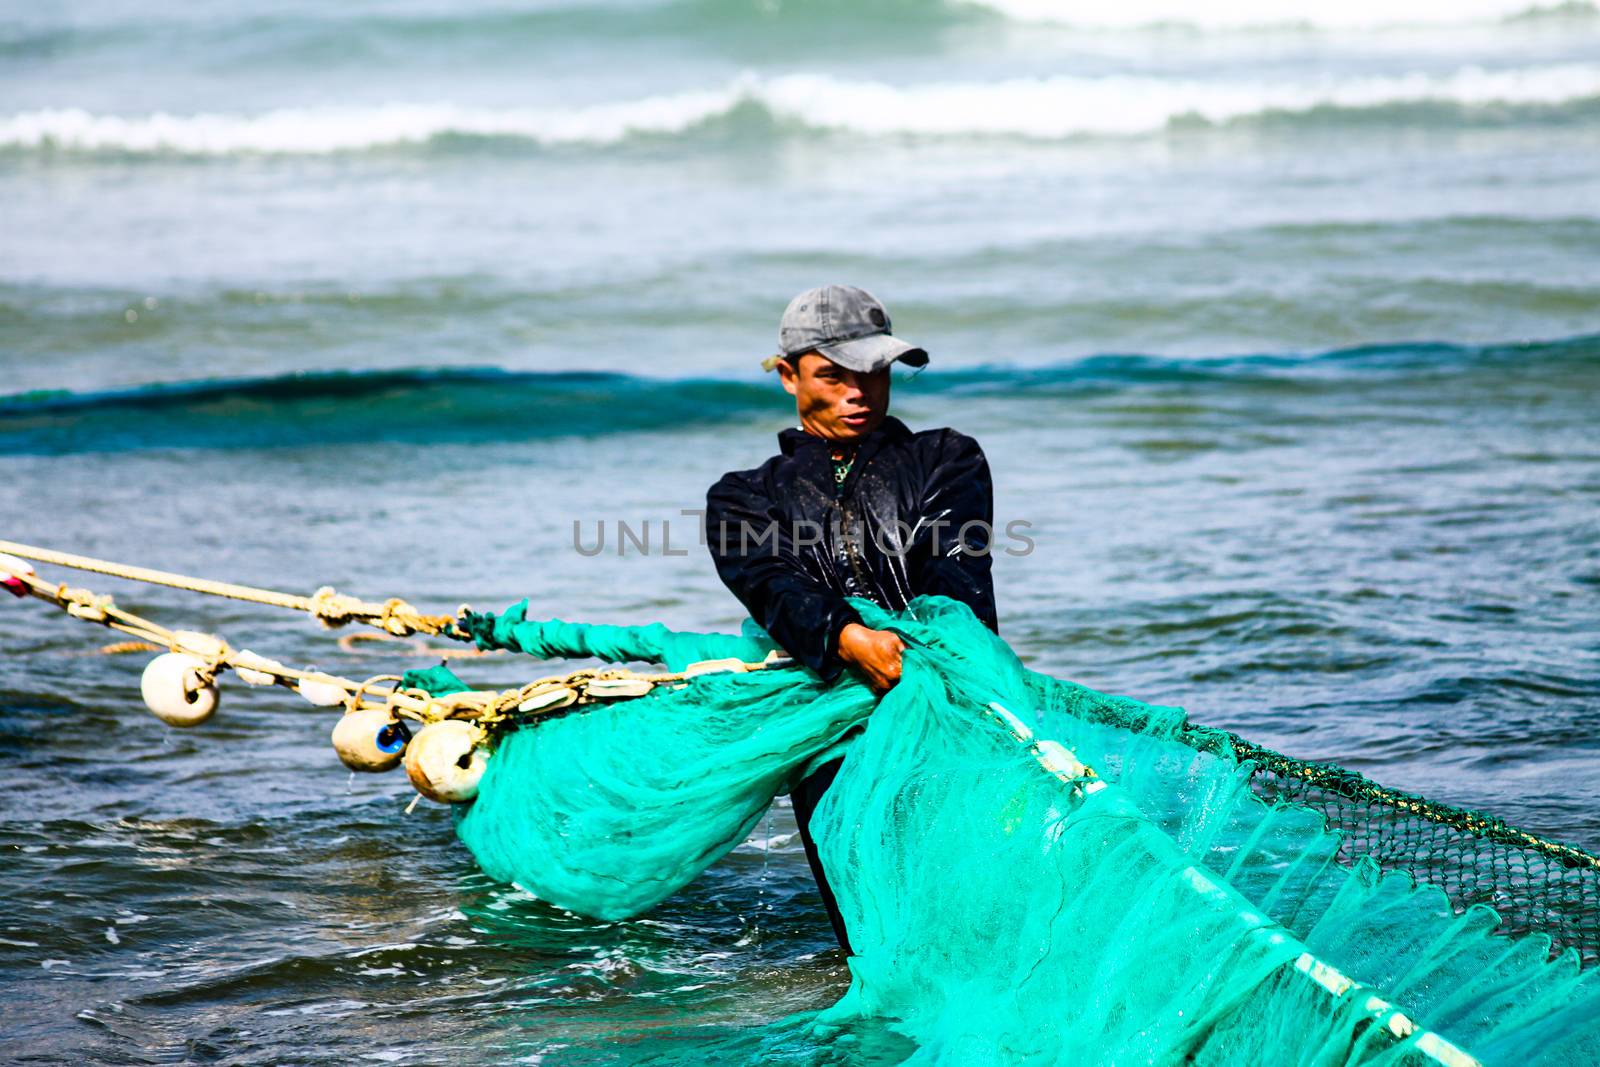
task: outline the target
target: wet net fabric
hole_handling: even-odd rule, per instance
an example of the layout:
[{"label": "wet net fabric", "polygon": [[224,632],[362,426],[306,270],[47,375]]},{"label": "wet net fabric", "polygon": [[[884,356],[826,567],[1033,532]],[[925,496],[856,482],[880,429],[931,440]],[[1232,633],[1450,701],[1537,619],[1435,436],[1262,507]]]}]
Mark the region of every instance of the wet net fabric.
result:
[{"label": "wet net fabric", "polygon": [[753,621],[747,621],[743,636],[674,631],[659,623],[634,626],[576,623],[559,620],[530,620],[525,618],[529,602],[525,598],[498,615],[489,613],[479,616],[484,624],[475,628],[479,648],[517,651],[543,659],[596,658],[611,663],[641,662],[662,664],[676,672],[697,661],[734,658],[747,662],[761,661],[778,647]]},{"label": "wet net fabric", "polygon": [[[855,948],[850,992],[812,1024],[820,1038],[859,1019],[880,1019],[915,1042],[914,1062],[977,1064],[1156,1063],[1237,1064],[1450,1063],[1460,1048],[1484,1064],[1600,1063],[1600,983],[1572,948],[1553,954],[1547,935],[1505,936],[1492,909],[1477,905],[1459,913],[1445,893],[1346,852],[1320,811],[1293,803],[1267,804],[1253,787],[1254,768],[1215,735],[1199,748],[1182,711],[1111,696],[1031,672],[961,604],[926,597],[899,615],[856,603],[867,625],[897,629],[910,641],[902,682],[881,702],[849,678],[827,688],[799,669],[705,677],[637,700],[562,716],[504,735],[458,832],[485,870],[572,910],[609,919],[636,914],[674,892],[741,840],[811,754],[865,721],[812,825]],[[717,659],[736,638],[674,635],[678,655]],[[594,655],[577,631],[541,645],[545,655]]]},{"label": "wet net fabric", "polygon": [[[875,706],[872,694],[859,684],[825,686],[806,671],[788,669],[697,677],[678,688],[661,687],[644,697],[544,719],[500,737],[476,798],[456,829],[485,872],[571,910],[602,919],[629,918],[659,903],[739,844],[812,755],[862,722]],[[659,626],[632,628],[552,622],[510,621],[497,625],[496,643],[545,657],[595,657],[617,661],[656,661],[676,670],[698,660],[733,658],[760,662],[775,646],[758,631],[742,637],[678,633]],[[519,620],[523,605],[517,605],[504,618]]]}]

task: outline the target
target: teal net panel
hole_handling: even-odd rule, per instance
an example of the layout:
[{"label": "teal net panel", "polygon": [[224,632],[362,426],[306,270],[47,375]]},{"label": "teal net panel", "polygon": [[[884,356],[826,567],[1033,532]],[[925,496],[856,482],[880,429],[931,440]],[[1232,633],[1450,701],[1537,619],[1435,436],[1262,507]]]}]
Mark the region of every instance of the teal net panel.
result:
[{"label": "teal net panel", "polygon": [[[1344,795],[1224,733],[1190,725],[1181,710],[1144,704],[1031,672],[961,604],[925,597],[897,615],[857,602],[867,624],[899,630],[910,642],[902,682],[880,702],[849,677],[829,687],[801,669],[707,676],[626,703],[573,712],[505,732],[458,833],[486,871],[578,913],[618,919],[648,910],[738,844],[814,753],[865,723],[812,825],[853,939],[850,992],[811,1025],[819,1036],[861,1018],[881,1019],[915,1043],[914,1061],[971,1064],[1162,1063],[1415,1063],[1560,1064],[1600,1062],[1600,979],[1581,967],[1584,915],[1546,923],[1514,893],[1495,895],[1520,917],[1506,929],[1493,908],[1400,871],[1380,818],[1342,815],[1330,798]],[[614,658],[757,658],[772,646],[758,634],[733,637],[518,621],[513,611],[479,640],[548,656],[593,655],[602,636]],[[1410,859],[1419,872],[1465,870],[1466,851],[1434,864]],[[1379,810],[1386,798],[1371,790],[1352,798]],[[1483,881],[1503,878],[1498,851]],[[1520,855],[1515,843],[1485,838],[1497,849]],[[1433,811],[1402,812],[1429,824]]]}]

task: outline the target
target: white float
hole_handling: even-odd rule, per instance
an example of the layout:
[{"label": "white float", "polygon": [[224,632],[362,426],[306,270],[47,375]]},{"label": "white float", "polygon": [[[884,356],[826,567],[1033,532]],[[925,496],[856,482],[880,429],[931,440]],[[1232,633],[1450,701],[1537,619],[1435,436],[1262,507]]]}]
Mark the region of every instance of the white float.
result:
[{"label": "white float", "polygon": [[700,661],[688,664],[682,672],[685,678],[689,678],[718,673],[739,673],[746,672],[748,668],[745,662],[737,658],[725,658]]},{"label": "white float", "polygon": [[579,696],[575,690],[563,688],[554,688],[532,695],[518,705],[518,712],[529,713],[554,710],[574,704]]},{"label": "white float", "polygon": [[207,665],[203,660],[189,654],[169,652],[156,657],[146,666],[141,679],[141,691],[144,701],[153,713],[164,722],[175,727],[192,727],[207,721],[216,711],[220,696],[215,685],[201,677]]},{"label": "white float", "polygon": [[401,762],[411,736],[405,726],[383,709],[364,709],[345,714],[332,730],[332,742],[341,762],[352,770],[364,772],[379,772],[391,770]]},{"label": "white float", "polygon": [[592,699],[620,699],[640,697],[649,693],[654,687],[651,681],[641,678],[625,678],[598,679],[588,682],[585,693]]},{"label": "white float", "polygon": [[408,778],[419,793],[433,800],[445,803],[461,803],[474,799],[487,761],[487,752],[478,745],[480,733],[476,726],[461,720],[444,720],[426,725],[412,738],[405,751],[404,762]]},{"label": "white float", "polygon": [[235,673],[246,683],[253,686],[273,686],[286,670],[282,664],[256,654],[249,650],[242,650],[234,655],[233,660]]},{"label": "white float", "polygon": [[301,679],[295,689],[302,697],[315,706],[324,707],[338,706],[346,703],[350,693],[340,686],[311,679]]},{"label": "white float", "polygon": [[214,635],[196,631],[180,631],[173,632],[172,639],[174,644],[179,646],[189,653],[219,661],[228,651],[228,644],[222,639]]}]

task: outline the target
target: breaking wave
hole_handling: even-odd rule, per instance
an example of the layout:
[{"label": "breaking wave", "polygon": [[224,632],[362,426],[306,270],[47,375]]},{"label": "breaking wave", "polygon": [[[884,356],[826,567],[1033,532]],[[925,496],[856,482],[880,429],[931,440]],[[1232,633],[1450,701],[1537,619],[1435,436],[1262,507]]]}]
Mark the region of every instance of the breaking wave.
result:
[{"label": "breaking wave", "polygon": [[1504,21],[1550,15],[1585,16],[1597,13],[1593,3],[1553,1],[1547,4],[1531,4],[1525,0],[1346,0],[1338,5],[1319,0],[1231,0],[1197,6],[1189,0],[1124,0],[1067,7],[1056,0],[966,0],[971,7],[992,12],[1014,21],[1055,24],[1097,29],[1130,29],[1174,25],[1206,30],[1230,30],[1281,27],[1302,27],[1323,30],[1366,30],[1415,26],[1437,26]]},{"label": "breaking wave", "polygon": [[[1344,33],[1584,19],[1600,15],[1593,0],[1350,0],[1336,5],[1319,0],[1228,0],[1200,5],[1188,0],[1085,0],[1067,5],[1057,0],[584,0],[517,5],[489,0],[481,4],[331,5],[298,6],[244,1],[223,12],[200,6],[188,11],[108,11],[92,21],[62,16],[43,5],[0,27],[0,56],[19,58],[56,57],[75,51],[148,47],[152,42],[202,39],[224,48],[243,31],[255,36],[283,34],[306,45],[305,59],[381,40],[397,46],[426,44],[441,38],[491,40],[519,45],[615,36],[683,36],[700,40],[736,37],[766,28],[782,34],[815,32],[819,27],[893,28],[902,32],[996,22],[1100,32],[1182,29],[1205,34],[1277,30]],[[314,40],[300,35],[314,28]]]},{"label": "breaking wave", "polygon": [[804,73],[767,79],[745,74],[722,87],[569,108],[470,108],[447,105],[392,104],[375,107],[285,108],[257,114],[217,113],[114,116],[73,109],[31,110],[0,119],[0,147],[11,151],[218,156],[241,154],[329,154],[411,146],[447,146],[466,140],[504,140],[542,146],[616,144],[634,137],[675,137],[742,114],[764,116],[779,132],[841,132],[872,137],[1004,137],[1040,140],[1151,135],[1176,126],[1236,124],[1253,120],[1315,121],[1333,114],[1348,122],[1364,118],[1379,122],[1506,121],[1533,112],[1586,114],[1600,99],[1600,64],[1563,65],[1497,70],[1467,67],[1449,73],[1327,78],[1302,82],[1220,82],[1124,76],[1089,78],[1074,76],[900,86]]}]

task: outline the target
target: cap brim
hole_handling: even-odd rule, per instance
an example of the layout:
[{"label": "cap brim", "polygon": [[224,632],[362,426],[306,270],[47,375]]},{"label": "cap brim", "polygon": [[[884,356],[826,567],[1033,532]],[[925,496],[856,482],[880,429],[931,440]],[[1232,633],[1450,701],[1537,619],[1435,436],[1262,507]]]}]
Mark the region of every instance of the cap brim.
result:
[{"label": "cap brim", "polygon": [[885,368],[898,361],[915,368],[928,364],[929,357],[926,351],[887,334],[874,334],[868,336],[815,348],[817,352],[836,364],[859,373],[872,373]]}]

